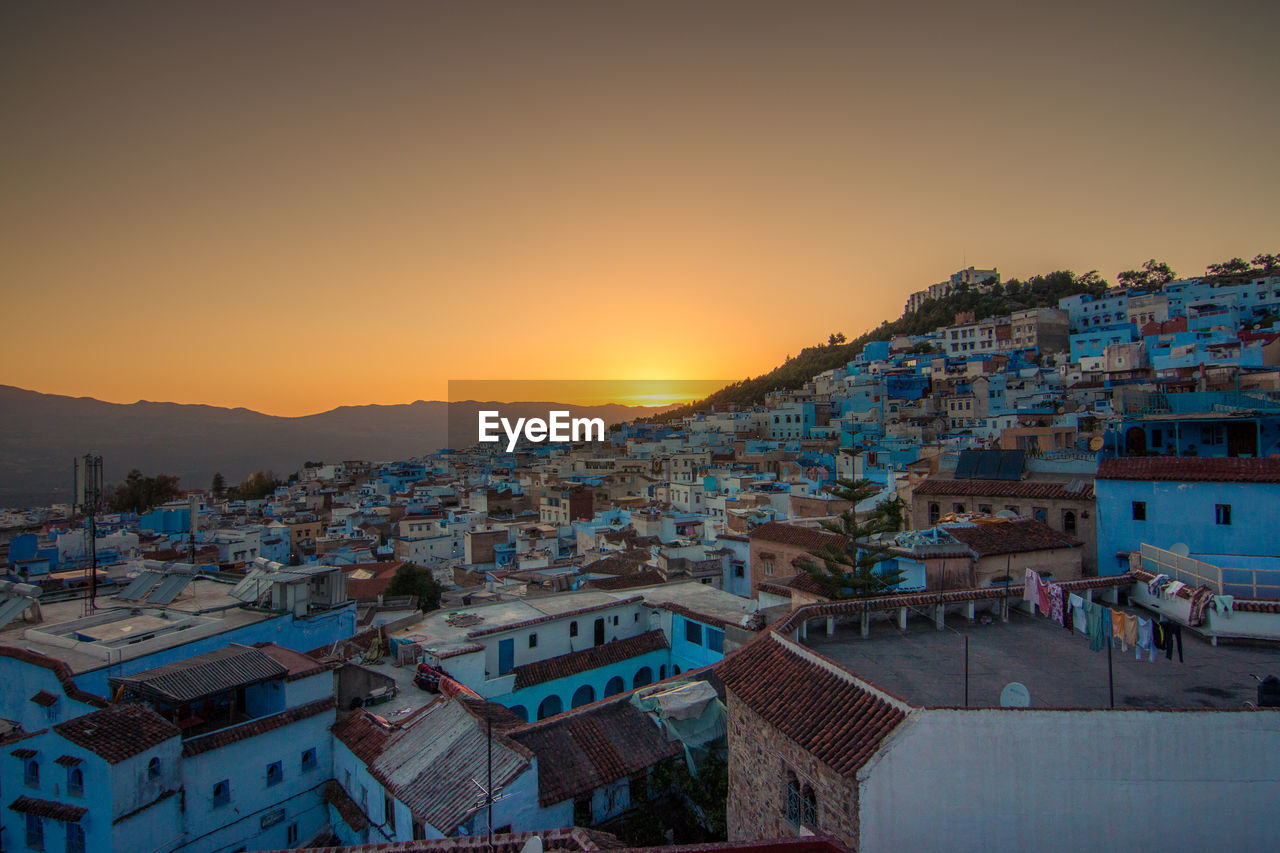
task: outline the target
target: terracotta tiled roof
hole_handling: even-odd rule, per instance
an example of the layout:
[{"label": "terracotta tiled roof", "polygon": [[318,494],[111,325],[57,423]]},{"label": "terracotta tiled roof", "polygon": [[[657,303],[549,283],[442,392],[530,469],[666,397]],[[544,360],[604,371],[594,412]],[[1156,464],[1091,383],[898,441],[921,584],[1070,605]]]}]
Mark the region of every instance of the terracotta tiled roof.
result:
[{"label": "terracotta tiled roof", "polygon": [[188,739],[183,744],[182,753],[184,757],[194,756],[279,729],[298,721],[323,713],[335,707],[335,700],[331,696],[289,709],[281,713],[262,718]]},{"label": "terracotta tiled roof", "polygon": [[667,649],[667,642],[662,631],[654,630],[631,638],[622,639],[515,667],[515,690],[557,679],[575,675],[655,651]]},{"label": "terracotta tiled roof", "polygon": [[175,725],[162,717],[149,706],[141,703],[126,703],[111,706],[53,726],[53,731],[68,741],[89,750],[109,763],[114,764],[150,749],[170,739],[179,737],[180,731]]},{"label": "terracotta tiled roof", "polygon": [[1068,491],[1064,484],[1045,482],[966,479],[957,480],[944,478],[931,477],[913,487],[913,495],[924,495],[988,497],[1001,497],[1039,499],[1094,500],[1094,491],[1092,483],[1084,484],[1079,492]]},{"label": "terracotta tiled roof", "polygon": [[1096,479],[1119,480],[1200,482],[1233,482],[1280,483],[1280,458],[1214,458],[1184,457],[1132,457],[1102,460],[1096,475]]},{"label": "terracotta tiled roof", "polygon": [[267,642],[255,643],[254,647],[259,649],[288,670],[284,680],[289,682],[321,673],[332,668],[329,664],[322,663],[314,658],[299,652]]},{"label": "terracotta tiled roof", "polygon": [[803,527],[773,522],[769,522],[758,526],[749,532],[749,538],[753,543],[757,541],[773,542],[813,550],[830,543],[842,548],[848,541],[847,537],[823,529]]},{"label": "terracotta tiled roof", "polygon": [[358,710],[341,717],[331,728],[333,735],[342,743],[363,763],[368,764],[381,754],[391,734],[391,730],[377,722],[374,716],[362,710]]},{"label": "terracotta tiled roof", "polygon": [[538,760],[539,803],[545,807],[586,794],[604,785],[643,771],[664,759],[680,755],[683,751],[677,742],[668,740],[648,716],[637,709],[623,696],[612,702],[595,704],[579,713],[562,714],[512,731],[508,736],[533,751]]},{"label": "terracotta tiled roof", "polygon": [[21,649],[0,646],[0,656],[15,659],[29,664],[46,668],[53,671],[68,698],[82,703],[104,708],[109,704],[106,699],[83,691],[74,684],[70,668],[63,662],[45,655]]},{"label": "terracotta tiled roof", "polygon": [[45,690],[41,690],[30,698],[30,701],[43,707],[50,707],[56,703],[59,698],[54,694]]},{"label": "terracotta tiled roof", "polygon": [[26,748],[19,748],[21,749],[12,750],[10,754],[14,757],[24,760],[31,758],[38,754],[37,750]]},{"label": "terracotta tiled roof", "polygon": [[1023,519],[991,524],[980,524],[964,527],[946,527],[947,533],[970,548],[980,557],[1002,554],[1009,554],[1074,547],[1078,547],[1082,543],[1056,531],[1039,521],[1032,519]]},{"label": "terracotta tiled roof", "polygon": [[[436,839],[366,844],[322,849],[331,853],[519,853],[531,838],[538,836],[544,850],[568,853],[591,853],[622,848],[626,846],[615,837],[604,832],[577,827],[487,836],[440,838]],[[821,847],[812,844],[793,851],[788,847],[784,853],[842,853],[843,849],[831,846]],[[679,853],[681,847],[669,848],[655,848],[654,853],[667,849]],[[288,851],[266,851],[266,853],[294,853],[292,848]],[[758,853],[779,853],[773,850],[762,849]],[[756,853],[748,848],[742,853]]]},{"label": "terracotta tiled roof", "polygon": [[83,763],[83,759],[69,755],[63,755],[55,759],[55,764],[62,766],[75,766]]},{"label": "terracotta tiled roof", "polygon": [[78,821],[88,812],[86,808],[58,802],[34,798],[26,796],[21,796],[8,806],[12,810],[69,823]]},{"label": "terracotta tiled roof", "polygon": [[833,664],[824,664],[809,650],[798,651],[770,633],[748,644],[725,660],[718,671],[728,690],[754,712],[839,774],[850,778],[875,752],[881,742],[906,717],[906,710],[882,697]]},{"label": "terracotta tiled roof", "polygon": [[[1011,597],[1021,597],[1022,587],[1019,582],[1010,586],[995,586],[952,590],[945,592],[913,592],[810,604],[796,608],[783,620],[770,626],[771,631],[783,635],[795,630],[805,620],[828,616],[840,617],[903,608],[920,608],[938,604],[951,604]],[[1066,592],[1131,585],[1135,578],[1133,574],[1127,573],[1122,575],[1066,581],[1058,583]]]},{"label": "terracotta tiled roof", "polygon": [[354,831],[361,832],[369,825],[366,817],[356,804],[336,780],[330,779],[324,784],[323,793],[325,801],[334,807],[343,821]]}]

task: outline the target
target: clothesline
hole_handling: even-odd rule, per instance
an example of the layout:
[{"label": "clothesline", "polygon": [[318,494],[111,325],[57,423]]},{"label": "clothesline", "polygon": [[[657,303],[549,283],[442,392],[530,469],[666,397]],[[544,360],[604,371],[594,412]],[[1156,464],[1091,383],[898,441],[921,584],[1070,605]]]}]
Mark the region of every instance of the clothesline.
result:
[{"label": "clothesline", "polygon": [[1110,645],[1118,645],[1125,653],[1132,645],[1136,659],[1141,660],[1143,652],[1147,652],[1149,661],[1154,662],[1157,651],[1164,651],[1170,661],[1176,643],[1179,663],[1183,662],[1181,625],[1168,619],[1148,619],[1086,599],[1075,593],[1068,594],[1064,605],[1064,591],[1060,584],[1046,582],[1034,569],[1026,568],[1023,600],[1031,603],[1033,615],[1038,608],[1040,613],[1075,634],[1079,633],[1089,638],[1090,651],[1100,651]]}]

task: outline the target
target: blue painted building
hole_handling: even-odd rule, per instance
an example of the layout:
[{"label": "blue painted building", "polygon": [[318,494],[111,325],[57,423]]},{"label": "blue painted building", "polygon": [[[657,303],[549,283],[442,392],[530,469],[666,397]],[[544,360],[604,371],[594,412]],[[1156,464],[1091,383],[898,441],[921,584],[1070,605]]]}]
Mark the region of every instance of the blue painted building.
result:
[{"label": "blue painted building", "polygon": [[1280,506],[1280,459],[1139,457],[1102,460],[1096,476],[1098,563],[1100,576],[1119,574],[1130,569],[1130,556],[1145,543],[1167,551],[1183,544],[1188,554],[1227,567],[1251,558],[1276,555],[1276,508]]}]

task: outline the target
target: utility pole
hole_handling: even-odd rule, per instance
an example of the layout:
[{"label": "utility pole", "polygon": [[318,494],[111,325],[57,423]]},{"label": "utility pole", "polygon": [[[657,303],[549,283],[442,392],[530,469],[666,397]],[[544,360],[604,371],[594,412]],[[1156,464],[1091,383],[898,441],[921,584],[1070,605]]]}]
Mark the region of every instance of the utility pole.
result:
[{"label": "utility pole", "polygon": [[79,511],[87,514],[89,523],[88,542],[90,558],[89,573],[89,595],[86,601],[84,615],[90,615],[96,610],[96,513],[101,506],[103,487],[103,464],[101,455],[86,454],[74,460],[73,493],[73,513]]}]

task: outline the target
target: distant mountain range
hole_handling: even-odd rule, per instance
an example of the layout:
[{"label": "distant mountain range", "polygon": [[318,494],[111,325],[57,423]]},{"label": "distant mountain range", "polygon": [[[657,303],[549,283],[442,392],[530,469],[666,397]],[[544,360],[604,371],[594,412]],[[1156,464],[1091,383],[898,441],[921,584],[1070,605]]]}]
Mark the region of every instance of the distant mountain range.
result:
[{"label": "distant mountain range", "polygon": [[[388,461],[426,454],[447,446],[464,446],[475,442],[476,412],[498,403],[421,401],[400,405],[346,406],[304,417],[277,417],[242,408],[146,402],[115,404],[90,398],[53,395],[0,385],[0,506],[29,506],[70,499],[73,457],[91,452],[103,455],[106,483],[120,483],[132,467],[150,476],[161,473],[177,475],[185,488],[207,488],[215,472],[222,472],[228,484],[238,483],[257,470],[271,470],[282,478],[301,468],[306,460],[333,462],[351,459]],[[537,402],[500,404],[505,417],[545,417],[550,409],[564,409],[579,417],[600,417],[609,425],[665,410],[618,405],[584,406]]]}]

